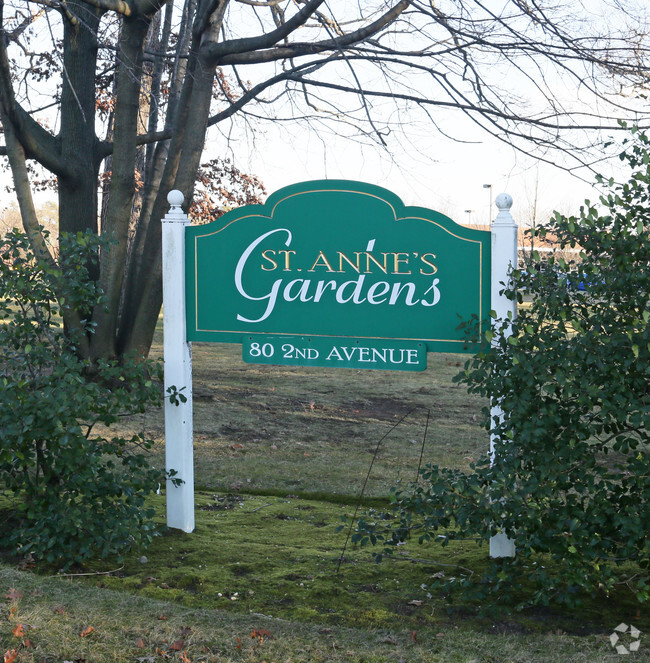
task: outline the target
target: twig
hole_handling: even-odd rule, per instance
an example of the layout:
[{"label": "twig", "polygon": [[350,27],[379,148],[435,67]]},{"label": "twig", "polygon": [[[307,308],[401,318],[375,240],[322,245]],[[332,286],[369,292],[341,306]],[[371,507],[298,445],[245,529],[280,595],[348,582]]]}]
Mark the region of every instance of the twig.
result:
[{"label": "twig", "polygon": [[340,570],[351,534],[354,523],[356,521],[358,512],[360,508],[362,499],[375,461],[379,452],[381,444],[390,434],[396,428],[413,412],[418,408],[414,407],[401,417],[381,438],[377,443],[369,468],[362,487],[354,513],[349,526],[345,542],[341,551],[337,567],[337,574]]},{"label": "twig", "polygon": [[251,510],[248,510],[244,513],[253,513],[260,510],[261,509],[272,505],[272,503],[268,503]]},{"label": "twig", "polygon": [[467,572],[473,575],[474,571],[468,568],[464,567],[454,564],[449,563],[445,563],[434,560],[426,560],[409,557],[399,553],[399,557],[387,556],[386,559],[390,559],[402,561],[408,561],[427,565],[449,567],[459,569]]},{"label": "twig", "polygon": [[59,573],[50,577],[77,577],[86,576],[109,575],[120,571],[124,568],[124,564],[122,566],[114,570],[98,572],[78,573]]}]

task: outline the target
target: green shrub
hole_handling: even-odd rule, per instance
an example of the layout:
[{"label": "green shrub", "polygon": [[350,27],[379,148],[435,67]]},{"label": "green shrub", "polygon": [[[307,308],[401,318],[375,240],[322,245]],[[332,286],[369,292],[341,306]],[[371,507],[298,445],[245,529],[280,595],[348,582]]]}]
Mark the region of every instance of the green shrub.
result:
[{"label": "green shrub", "polygon": [[484,424],[496,434],[494,464],[486,456],[467,473],[427,465],[419,485],[395,489],[393,514],[368,513],[360,522],[354,540],[383,544],[387,553],[408,536],[419,536],[422,541],[473,537],[486,542],[492,532],[503,531],[516,542],[517,558],[489,561],[487,573],[439,581],[447,590],[460,589],[466,595],[495,602],[514,601],[515,605],[550,604],[578,605],[586,593],[612,592],[617,585],[630,587],[639,601],[650,599],[650,539],[650,455],[650,139],[635,130],[622,157],[633,173],[623,186],[608,182],[610,193],[600,198],[601,209],[587,202],[576,217],[555,216],[537,235],[554,234],[565,247],[580,247],[580,259],[575,262],[550,259],[546,268],[512,272],[513,286],[505,291],[509,298],[521,300],[522,289],[532,295],[532,305],[522,308],[513,324],[495,320],[492,347],[470,359],[458,379],[471,391],[500,403],[506,415],[495,421],[485,409]]},{"label": "green shrub", "polygon": [[128,438],[103,434],[122,416],[139,412],[161,400],[161,388],[151,377],[153,364],[147,363],[101,361],[93,366],[75,352],[81,334],[93,333],[91,325],[83,321],[81,330],[65,333],[61,324],[63,306],[87,312],[102,298],[88,275],[98,252],[98,240],[90,235],[63,238],[57,266],[32,255],[27,237],[14,230],[0,241],[0,486],[13,500],[15,525],[3,534],[3,544],[24,555],[67,567],[93,556],[121,555],[135,544],[146,543],[153,533],[150,510],[145,507],[145,497],[164,481],[164,473],[148,466],[146,452],[153,443],[140,434]]}]

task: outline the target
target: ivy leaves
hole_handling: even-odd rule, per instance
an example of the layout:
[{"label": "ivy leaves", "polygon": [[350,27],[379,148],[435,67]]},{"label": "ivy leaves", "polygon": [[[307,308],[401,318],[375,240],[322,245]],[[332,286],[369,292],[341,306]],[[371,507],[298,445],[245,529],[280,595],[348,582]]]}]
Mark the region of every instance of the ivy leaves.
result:
[{"label": "ivy leaves", "polygon": [[30,253],[28,238],[15,230],[0,241],[0,441],[0,482],[17,497],[13,522],[2,542],[18,552],[65,568],[93,556],[118,555],[153,536],[152,514],[145,506],[145,497],[164,480],[164,474],[149,467],[145,453],[153,443],[140,433],[126,437],[98,432],[97,423],[109,428],[123,415],[142,412],[147,405],[159,403],[162,391],[153,378],[155,367],[145,362],[98,360],[95,364],[79,356],[80,336],[94,332],[89,322],[70,335],[60,325],[65,307],[72,306],[78,311],[90,310],[102,296],[88,275],[98,252],[99,239],[89,234],[62,238],[58,264],[54,267]]}]

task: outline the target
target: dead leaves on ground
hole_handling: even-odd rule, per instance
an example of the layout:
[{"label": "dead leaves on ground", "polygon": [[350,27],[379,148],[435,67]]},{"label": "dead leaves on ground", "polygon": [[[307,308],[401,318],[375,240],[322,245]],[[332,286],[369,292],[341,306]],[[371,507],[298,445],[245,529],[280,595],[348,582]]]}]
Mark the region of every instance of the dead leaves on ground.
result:
[{"label": "dead leaves on ground", "polygon": [[273,637],[271,632],[267,630],[263,629],[254,629],[251,633],[251,639],[255,639],[259,640],[260,644],[264,641],[264,638],[271,638]]},{"label": "dead leaves on ground", "polygon": [[[14,623],[11,633],[13,638],[20,641],[20,646],[13,647],[4,652],[3,657],[3,663],[14,663],[19,660],[20,651],[25,650],[34,649],[35,645],[33,640],[27,637],[28,631],[37,627],[22,621],[18,622],[17,618],[19,611],[19,607],[18,603],[24,596],[22,592],[13,586],[4,596],[10,601],[9,610],[7,617],[7,621]],[[86,625],[77,632],[80,638],[86,638],[97,629],[91,625]],[[53,612],[59,615],[63,615],[67,612],[64,606],[58,605],[53,608]],[[42,597],[44,594],[40,588],[31,592],[31,597]]]},{"label": "dead leaves on ground", "polygon": [[[190,653],[191,638],[194,632],[192,626],[182,626],[166,644],[156,646],[149,637],[138,637],[131,646],[145,654],[148,647],[151,655],[134,658],[139,663],[154,663],[161,660],[184,663],[216,663],[217,660],[207,648],[200,649],[195,655]],[[17,589],[12,587],[5,596],[11,603],[7,619],[11,623],[11,632],[16,644],[3,653],[2,663],[19,663],[22,659],[21,653],[28,649],[35,649],[35,643],[26,635],[35,627],[16,618],[22,609],[17,603],[24,595]],[[237,650],[248,649],[252,652],[259,652],[266,640],[274,638],[272,632],[263,628],[255,628],[249,631],[250,637],[246,645],[247,640],[243,635],[235,640]],[[91,635],[98,638],[98,632],[95,626],[83,623],[74,628],[77,638],[92,640]],[[68,617],[72,615],[63,605],[57,605],[51,609],[55,614]],[[167,622],[167,616],[161,613],[156,619],[162,622]],[[73,661],[79,662],[85,659],[77,658]]]},{"label": "dead leaves on ground", "polygon": [[[14,639],[21,640],[21,645],[23,649],[33,649],[34,645],[33,641],[26,637],[28,631],[33,626],[19,621],[13,628],[11,632]],[[5,652],[3,656],[3,663],[15,663],[19,654],[19,649],[13,647]],[[14,602],[23,597],[22,593],[13,588],[4,596]],[[18,606],[14,604],[10,608],[7,620],[11,621],[15,618],[18,611]]]},{"label": "dead leaves on ground", "polygon": [[12,630],[13,637],[17,638],[21,638],[25,636],[26,634],[26,629],[24,624],[20,623]]}]

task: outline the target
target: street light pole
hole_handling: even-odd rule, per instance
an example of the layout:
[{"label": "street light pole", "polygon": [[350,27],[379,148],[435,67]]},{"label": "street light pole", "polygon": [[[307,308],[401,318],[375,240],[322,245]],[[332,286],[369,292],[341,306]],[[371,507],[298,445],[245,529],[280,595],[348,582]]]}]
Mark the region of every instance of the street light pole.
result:
[{"label": "street light pole", "polygon": [[468,216],[467,223],[467,225],[471,225],[471,214],[475,211],[471,209],[466,209],[465,212]]},{"label": "street light pole", "polygon": [[483,188],[489,190],[489,198],[490,198],[488,214],[488,226],[492,221],[492,217],[491,219],[492,214],[493,198],[492,185],[491,183],[489,184],[483,184]]}]

